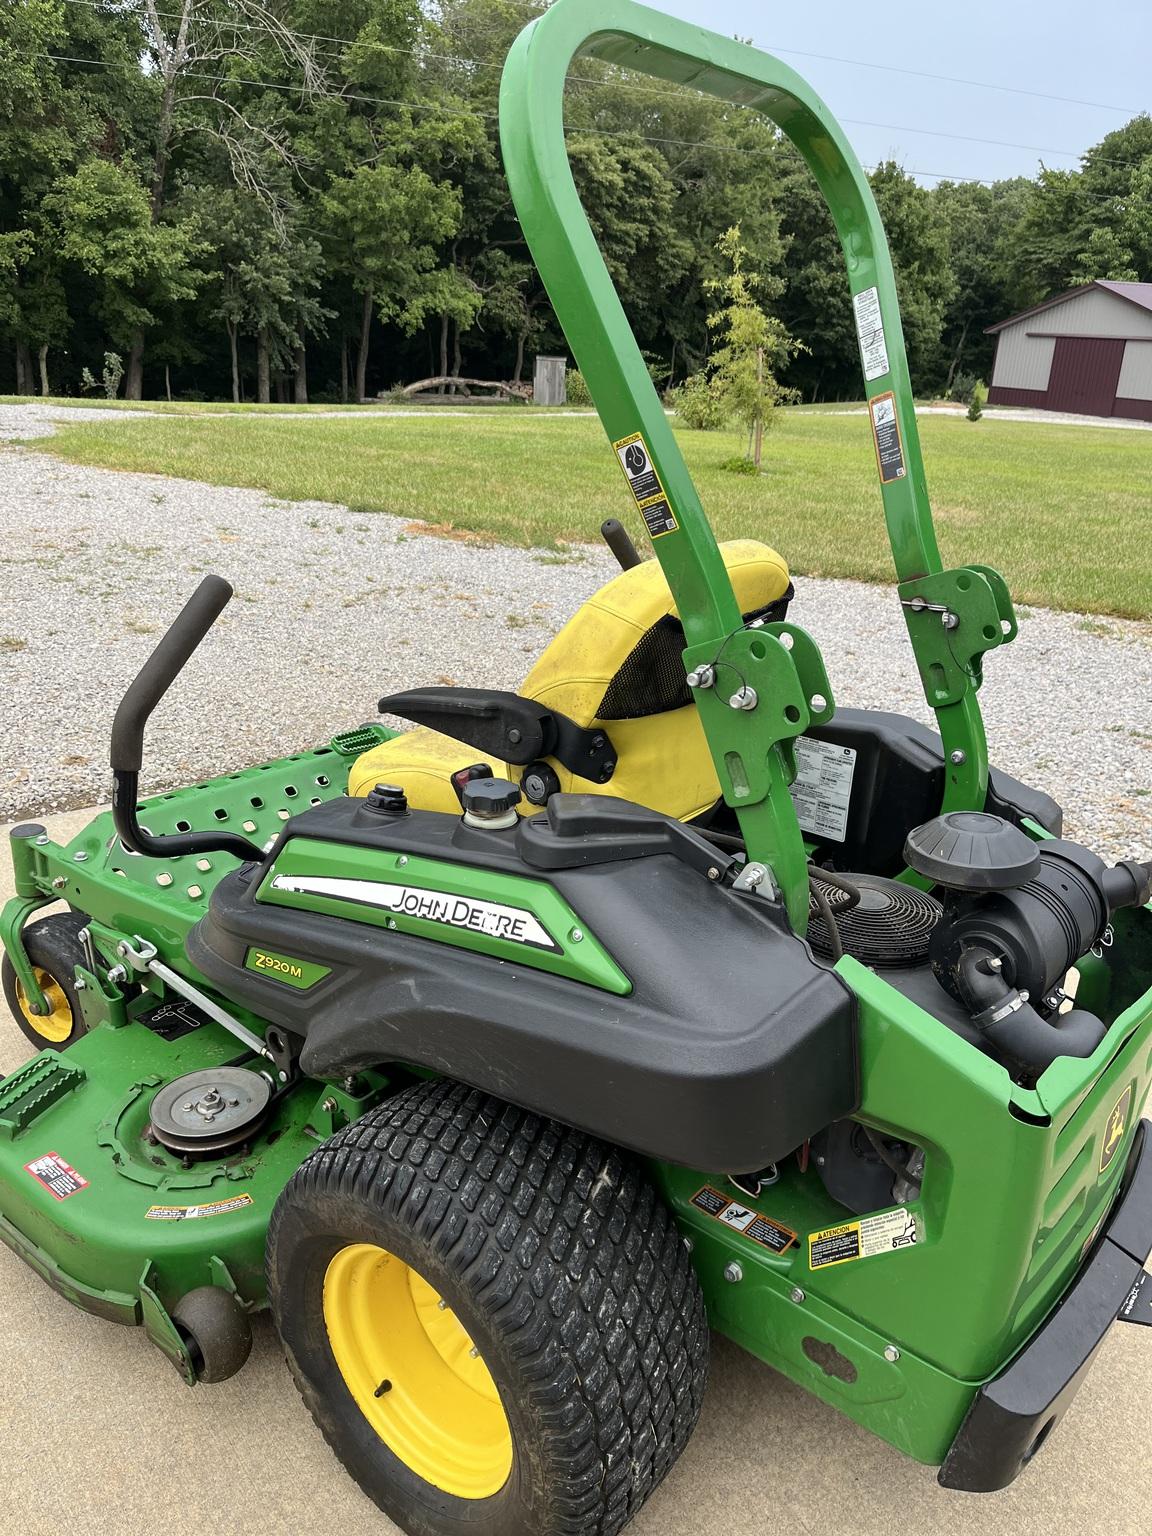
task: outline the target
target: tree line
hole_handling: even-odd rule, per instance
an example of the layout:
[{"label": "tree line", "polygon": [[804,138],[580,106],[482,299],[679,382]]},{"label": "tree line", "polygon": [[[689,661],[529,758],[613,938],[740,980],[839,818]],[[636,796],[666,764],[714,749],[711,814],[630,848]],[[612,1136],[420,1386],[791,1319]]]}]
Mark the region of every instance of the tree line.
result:
[{"label": "tree line", "polygon": [[[75,394],[104,382],[129,398],[358,399],[431,374],[523,380],[535,351],[563,351],[564,342],[520,232],[502,172],[496,124],[500,67],[515,34],[544,4],[532,0],[7,0],[0,21],[0,392]],[[779,378],[807,401],[859,396],[858,360],[842,256],[822,198],[798,155],[762,116],[583,58],[570,74],[565,115],[573,174],[637,337],[659,384],[675,384],[699,371],[710,349],[709,294],[725,272],[721,240],[736,225],[765,310],[794,342]],[[988,183],[944,181],[929,189],[891,160],[869,172],[895,262],[914,384],[924,394],[988,373],[991,350],[984,326],[1081,280],[1152,278],[1152,118],[1140,115],[1087,151],[1077,168]]]}]

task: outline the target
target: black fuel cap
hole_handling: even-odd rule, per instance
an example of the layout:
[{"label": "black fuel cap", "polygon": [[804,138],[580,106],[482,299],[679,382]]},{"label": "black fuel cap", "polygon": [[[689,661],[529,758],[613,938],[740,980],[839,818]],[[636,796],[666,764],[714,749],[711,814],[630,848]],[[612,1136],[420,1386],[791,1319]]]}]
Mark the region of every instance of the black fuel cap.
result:
[{"label": "black fuel cap", "polygon": [[380,783],[365,798],[366,807],[378,813],[393,816],[407,815],[408,805],[404,789],[396,785]]},{"label": "black fuel cap", "polygon": [[506,815],[520,803],[522,796],[519,786],[509,781],[493,777],[472,780],[464,785],[460,796],[463,812],[481,819],[496,818]]},{"label": "black fuel cap", "polygon": [[946,813],[910,831],[905,844],[904,856],[912,870],[944,888],[974,892],[1015,889],[1036,876],[1040,868],[1039,848],[1023,831],[1000,816],[984,812],[960,811]]}]

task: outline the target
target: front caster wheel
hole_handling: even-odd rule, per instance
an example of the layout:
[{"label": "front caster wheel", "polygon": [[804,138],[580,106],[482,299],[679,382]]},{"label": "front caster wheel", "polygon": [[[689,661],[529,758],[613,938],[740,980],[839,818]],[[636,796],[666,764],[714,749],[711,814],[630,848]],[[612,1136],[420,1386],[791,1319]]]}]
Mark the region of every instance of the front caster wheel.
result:
[{"label": "front caster wheel", "polygon": [[59,913],[39,920],[23,930],[22,939],[40,988],[51,1010],[46,1016],[34,1013],[9,958],[5,953],[0,970],[4,995],[17,1025],[29,1041],[39,1049],[50,1048],[61,1050],[71,1045],[86,1032],[75,984],[75,967],[85,961],[84,950],[78,937],[88,921],[76,913]]},{"label": "front caster wheel", "polygon": [[670,1215],[632,1161],[612,1147],[458,1085],[442,1081],[413,1087],[330,1139],[295,1173],[276,1207],[269,1232],[268,1265],[271,1306],[296,1382],[320,1429],[363,1490],[411,1536],[558,1536],[572,1531],[607,1536],[624,1526],[676,1461],[698,1418],[707,1372],[708,1326],[696,1278]]}]

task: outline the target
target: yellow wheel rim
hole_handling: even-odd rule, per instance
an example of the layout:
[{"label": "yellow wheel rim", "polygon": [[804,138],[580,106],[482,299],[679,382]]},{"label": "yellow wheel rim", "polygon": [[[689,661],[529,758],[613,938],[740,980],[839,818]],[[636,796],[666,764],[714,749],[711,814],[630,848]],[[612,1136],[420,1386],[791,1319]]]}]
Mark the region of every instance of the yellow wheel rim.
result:
[{"label": "yellow wheel rim", "polygon": [[34,976],[51,1010],[47,1015],[36,1014],[32,1009],[20,980],[16,980],[16,996],[23,1017],[36,1033],[49,1043],[59,1044],[67,1040],[72,1033],[74,1023],[72,1011],[68,999],[61,986],[50,973],[40,968],[34,968]]},{"label": "yellow wheel rim", "polygon": [[323,1312],[332,1353],[355,1404],[381,1440],[415,1474],[442,1491],[463,1499],[482,1499],[497,1493],[509,1477],[513,1453],[511,1433],[493,1378],[458,1318],[429,1283],[407,1264],[377,1246],[361,1242],[341,1249],[328,1264],[323,1287]]}]

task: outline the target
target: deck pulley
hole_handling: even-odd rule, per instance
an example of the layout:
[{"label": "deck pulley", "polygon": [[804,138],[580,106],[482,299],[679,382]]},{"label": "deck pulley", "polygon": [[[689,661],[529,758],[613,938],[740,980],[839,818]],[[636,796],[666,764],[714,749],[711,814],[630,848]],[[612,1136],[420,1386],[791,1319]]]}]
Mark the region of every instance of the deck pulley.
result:
[{"label": "deck pulley", "polygon": [[170,1151],[188,1157],[216,1155],[236,1149],[249,1141],[264,1121],[273,1094],[270,1082],[262,1075],[246,1068],[216,1066],[182,1076],[161,1088],[152,1101],[150,1113],[151,1130],[156,1140]]}]

